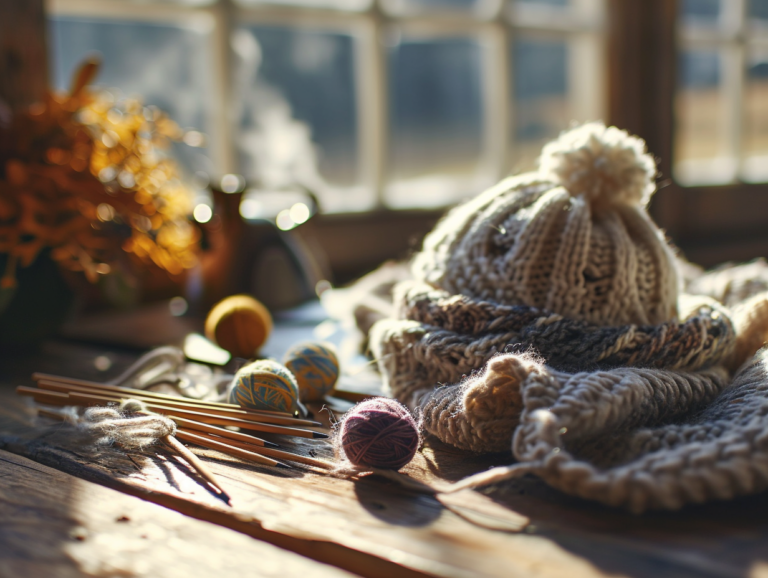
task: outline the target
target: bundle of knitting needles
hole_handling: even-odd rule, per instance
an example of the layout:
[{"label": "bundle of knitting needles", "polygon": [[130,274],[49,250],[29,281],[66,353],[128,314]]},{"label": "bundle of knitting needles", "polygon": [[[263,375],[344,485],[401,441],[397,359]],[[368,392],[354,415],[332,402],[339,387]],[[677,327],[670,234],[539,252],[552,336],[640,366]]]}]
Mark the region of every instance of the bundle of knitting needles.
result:
[{"label": "bundle of knitting needles", "polygon": [[[32,397],[37,403],[54,406],[99,407],[109,409],[122,403],[124,411],[142,416],[161,415],[175,423],[174,432],[161,436],[161,440],[182,456],[216,491],[225,502],[230,503],[229,497],[222,489],[208,469],[178,440],[184,441],[263,465],[285,468],[291,468],[286,462],[294,462],[327,470],[335,468],[333,463],[281,450],[277,444],[244,432],[227,429],[233,427],[251,432],[262,432],[314,439],[328,438],[327,434],[310,430],[305,427],[323,427],[320,422],[297,418],[286,412],[246,409],[233,404],[206,401],[47,374],[37,373],[32,376],[38,387],[19,386],[16,390],[17,394]],[[64,418],[63,414],[39,408],[38,415],[60,420]],[[131,407],[125,406],[126,400],[137,400]]]}]

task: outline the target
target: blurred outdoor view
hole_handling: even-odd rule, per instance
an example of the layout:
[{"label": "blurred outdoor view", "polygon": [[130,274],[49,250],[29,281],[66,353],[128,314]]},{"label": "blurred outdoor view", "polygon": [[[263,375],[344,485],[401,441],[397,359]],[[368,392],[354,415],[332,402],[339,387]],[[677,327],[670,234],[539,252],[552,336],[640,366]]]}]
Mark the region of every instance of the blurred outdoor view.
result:
[{"label": "blurred outdoor view", "polygon": [[725,0],[682,0],[681,5],[680,41],[681,47],[678,62],[678,95],[676,103],[676,177],[684,184],[723,184],[741,180],[748,182],[768,182],[768,0],[748,0],[745,4],[746,13],[735,12],[742,3]]},{"label": "blurred outdoor view", "polygon": [[[257,1],[242,2],[249,18],[239,19],[229,31],[231,81],[221,90],[220,62],[214,60],[215,22],[203,9],[179,8],[179,17],[155,17],[136,4],[140,18],[121,15],[56,12],[50,17],[52,75],[56,88],[65,89],[75,68],[88,55],[98,51],[104,63],[97,84],[116,90],[116,97],[137,95],[166,111],[184,128],[192,128],[208,135],[201,148],[180,144],[175,150],[188,172],[219,178],[227,144],[217,137],[223,122],[229,123],[233,151],[230,166],[254,186],[271,190],[310,189],[327,211],[362,210],[375,204],[377,186],[383,190],[383,203],[395,207],[443,205],[479,191],[503,175],[532,168],[542,144],[575,121],[596,120],[604,115],[604,87],[594,71],[604,69],[600,0],[521,0],[509,5],[510,26],[505,57],[500,60],[472,21],[486,10],[483,0],[415,0],[383,2],[392,12],[385,33],[383,116],[387,130],[376,137],[382,143],[383,172],[377,184],[367,179],[366,127],[360,120],[372,110],[370,103],[361,101],[368,62],[363,50],[365,29],[339,17],[337,24],[312,26],[311,6],[327,5],[365,11],[368,2],[357,0],[294,1],[308,12],[294,23],[260,20]],[[704,108],[717,99],[718,65],[706,52],[696,52],[681,61],[693,63],[687,84],[696,107]],[[410,12],[425,18],[442,11],[462,15],[470,23],[442,29],[438,24],[425,33],[407,26]],[[494,141],[487,136],[497,118],[505,118],[508,156],[495,171],[488,169]],[[515,25],[515,9],[538,18],[538,22],[558,21],[552,30]],[[751,90],[761,90],[765,71],[756,65]],[[497,76],[490,62],[506,62],[509,69]],[[586,37],[597,49],[590,51],[579,49]],[[689,130],[718,131],[716,120],[709,126]],[[578,16],[582,5],[592,6],[589,16]],[[488,93],[508,95],[500,105]],[[501,117],[488,106],[501,106],[507,111]],[[755,151],[761,146],[756,138],[746,135]],[[767,122],[754,104],[755,121]],[[692,148],[688,156],[711,154]],[[591,79],[576,86],[579,77]],[[751,103],[759,98],[748,91]],[[56,3],[66,8],[67,0]]]}]

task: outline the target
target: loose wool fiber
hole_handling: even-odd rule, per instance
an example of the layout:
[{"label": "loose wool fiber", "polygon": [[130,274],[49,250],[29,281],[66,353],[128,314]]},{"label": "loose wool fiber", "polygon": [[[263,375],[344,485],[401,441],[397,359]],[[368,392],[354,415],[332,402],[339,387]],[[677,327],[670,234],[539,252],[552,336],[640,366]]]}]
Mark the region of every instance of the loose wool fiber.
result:
[{"label": "loose wool fiber", "polygon": [[236,374],[229,393],[229,403],[233,403],[249,409],[291,412],[297,410],[298,392],[298,386],[295,378],[288,369],[276,361],[268,360],[259,360],[243,367]]},{"label": "loose wool fiber", "polygon": [[420,444],[419,430],[415,420],[405,406],[395,400],[381,397],[365,401],[352,408],[344,417],[337,440],[348,460],[356,466],[398,470],[412,460]]},{"label": "loose wool fiber", "polygon": [[284,359],[284,365],[295,375],[299,388],[299,396],[301,401],[318,401],[335,386],[339,373],[339,363],[335,348],[332,344],[317,342],[304,342],[295,345],[289,349]]}]

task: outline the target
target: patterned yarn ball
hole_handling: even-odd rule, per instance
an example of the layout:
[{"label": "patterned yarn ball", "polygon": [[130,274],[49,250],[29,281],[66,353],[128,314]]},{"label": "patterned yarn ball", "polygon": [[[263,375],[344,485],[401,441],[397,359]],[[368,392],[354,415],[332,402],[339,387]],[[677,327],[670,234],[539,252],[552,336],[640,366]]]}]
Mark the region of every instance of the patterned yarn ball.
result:
[{"label": "patterned yarn ball", "polygon": [[318,401],[335,386],[339,373],[339,363],[335,348],[331,343],[309,342],[304,342],[291,347],[284,358],[284,365],[295,375],[299,389],[299,396],[301,401]]},{"label": "patterned yarn ball", "polygon": [[243,367],[236,374],[229,393],[229,402],[250,409],[279,411],[292,413],[297,409],[298,393],[298,386],[295,378],[288,369],[279,363],[271,360],[259,360]]},{"label": "patterned yarn ball", "polygon": [[411,461],[421,443],[418,426],[407,408],[395,400],[381,397],[364,401],[353,408],[345,415],[337,440],[346,456],[354,465],[366,467],[398,470]]},{"label": "patterned yarn ball", "polygon": [[265,306],[255,299],[247,295],[235,295],[226,298],[215,305],[208,314],[205,324],[205,336],[235,356],[247,359],[253,358],[270,335],[273,324],[271,316]]}]

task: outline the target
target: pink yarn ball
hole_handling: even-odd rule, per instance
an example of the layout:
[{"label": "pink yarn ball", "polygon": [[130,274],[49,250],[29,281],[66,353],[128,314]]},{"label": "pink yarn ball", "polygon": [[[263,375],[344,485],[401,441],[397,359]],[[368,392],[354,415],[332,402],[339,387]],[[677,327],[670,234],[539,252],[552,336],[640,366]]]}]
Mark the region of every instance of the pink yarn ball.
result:
[{"label": "pink yarn ball", "polygon": [[350,410],[345,416],[340,429],[340,442],[344,453],[351,463],[358,466],[387,469],[399,469],[411,461],[419,446],[420,439],[418,426],[407,408],[395,400],[381,397],[364,401]]}]

